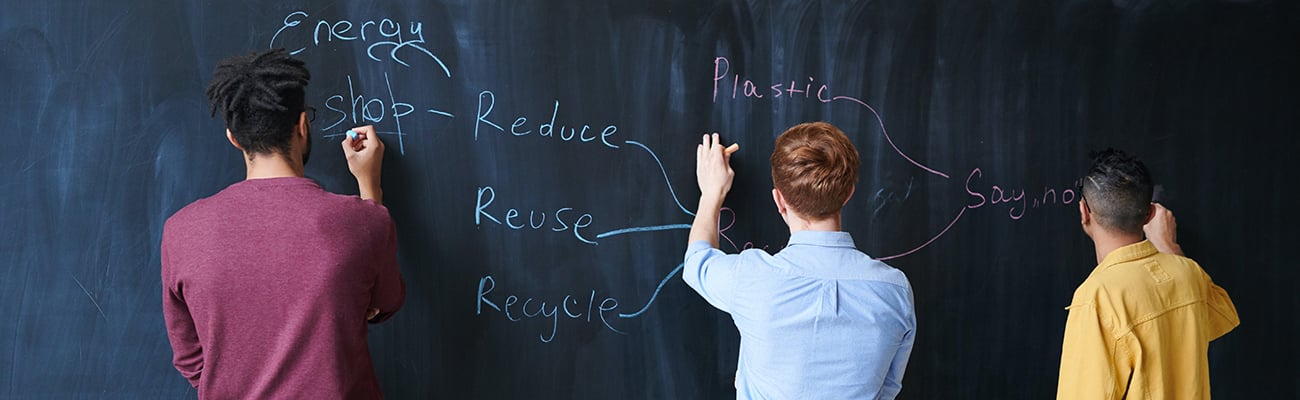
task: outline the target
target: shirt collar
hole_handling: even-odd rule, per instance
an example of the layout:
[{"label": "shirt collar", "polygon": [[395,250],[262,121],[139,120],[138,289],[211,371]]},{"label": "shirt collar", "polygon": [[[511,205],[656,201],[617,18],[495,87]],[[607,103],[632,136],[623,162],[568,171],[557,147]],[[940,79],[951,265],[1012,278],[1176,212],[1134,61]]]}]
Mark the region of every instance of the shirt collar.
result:
[{"label": "shirt collar", "polygon": [[796,232],[791,235],[787,246],[800,245],[811,245],[829,247],[857,248],[848,232],[838,231],[809,231],[805,230]]},{"label": "shirt collar", "polygon": [[1147,240],[1122,247],[1118,248],[1107,255],[1097,267],[1096,270],[1100,270],[1118,264],[1132,261],[1148,257],[1157,254],[1158,251],[1153,244]]},{"label": "shirt collar", "polygon": [[300,186],[302,185],[319,187],[320,185],[314,180],[304,177],[274,177],[270,178],[263,178],[247,179],[237,182],[236,185],[252,186],[256,187],[275,186],[284,186],[289,185]]}]

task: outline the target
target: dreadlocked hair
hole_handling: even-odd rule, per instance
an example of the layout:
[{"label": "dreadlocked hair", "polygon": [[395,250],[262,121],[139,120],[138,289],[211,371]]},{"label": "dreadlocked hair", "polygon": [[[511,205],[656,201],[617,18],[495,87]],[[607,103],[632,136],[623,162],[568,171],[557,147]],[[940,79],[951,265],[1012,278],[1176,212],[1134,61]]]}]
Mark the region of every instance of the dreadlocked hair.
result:
[{"label": "dreadlocked hair", "polygon": [[1092,167],[1081,183],[1083,197],[1100,224],[1109,229],[1132,234],[1140,234],[1149,214],[1153,191],[1152,177],[1144,164],[1135,157],[1119,150],[1109,149],[1089,154],[1093,161]]},{"label": "dreadlocked hair", "polygon": [[300,113],[306,110],[305,88],[311,78],[304,62],[293,57],[284,48],[225,58],[218,63],[212,80],[205,92],[212,104],[211,115],[215,116],[218,109],[222,110],[225,123],[237,143],[249,154],[288,153],[293,130],[298,122]]}]

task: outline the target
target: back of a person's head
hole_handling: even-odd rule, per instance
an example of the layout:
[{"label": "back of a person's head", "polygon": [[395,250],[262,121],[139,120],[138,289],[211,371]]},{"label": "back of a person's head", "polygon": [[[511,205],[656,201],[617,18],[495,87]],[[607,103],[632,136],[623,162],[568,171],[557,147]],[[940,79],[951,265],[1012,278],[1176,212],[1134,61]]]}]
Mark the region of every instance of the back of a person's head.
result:
[{"label": "back of a person's head", "polygon": [[858,151],[845,134],[835,126],[824,122],[811,122],[797,125],[788,129],[778,137],[771,159],[773,185],[782,194],[790,208],[805,218],[820,220],[836,215],[850,196],[857,181],[860,162]]},{"label": "back of a person's head", "polygon": [[249,154],[287,154],[291,137],[301,112],[306,111],[305,92],[310,76],[303,61],[296,59],[283,49],[275,49],[245,55],[228,57],[220,61],[216,67],[213,78],[205,93],[212,103],[211,111],[214,116],[218,109],[222,110],[225,123],[235,141]]},{"label": "back of a person's head", "polygon": [[1149,214],[1153,191],[1152,179],[1145,165],[1135,157],[1122,151],[1108,148],[1108,149],[1090,154],[1093,161],[1091,169],[1081,182],[1083,198],[1094,217],[1102,227],[1114,231],[1132,234],[1140,234]]}]

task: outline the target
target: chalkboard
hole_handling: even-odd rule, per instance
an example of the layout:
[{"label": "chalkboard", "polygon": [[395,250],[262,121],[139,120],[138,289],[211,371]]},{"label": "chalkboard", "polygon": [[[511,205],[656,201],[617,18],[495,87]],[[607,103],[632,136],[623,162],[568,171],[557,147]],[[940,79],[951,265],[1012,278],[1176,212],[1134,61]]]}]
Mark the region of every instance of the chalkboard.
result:
[{"label": "chalkboard", "polygon": [[398,227],[400,263],[409,292],[405,306],[390,322],[369,329],[375,368],[388,398],[709,399],[731,397],[739,337],[728,316],[706,305],[677,275],[697,198],[692,151],[700,133],[716,131],[743,147],[732,160],[738,176],[722,219],[724,250],[781,249],[789,234],[771,204],[767,157],[777,134],[795,123],[822,119],[844,128],[863,154],[862,178],[843,218],[860,249],[905,271],[915,290],[919,328],[902,399],[1049,398],[1054,394],[1067,301],[1095,263],[1091,242],[1079,231],[1076,186],[1090,151],[1114,145],[1146,159],[1178,220],[1182,245],[1234,299],[1243,324],[1209,349],[1213,394],[1222,398],[1300,398],[1296,271],[1285,248],[1297,240],[1293,168],[1300,122],[1300,13],[1291,1],[685,1],[654,2],[178,2],[5,2],[0,18],[0,112],[6,138],[0,150],[0,398],[190,398],[196,394],[173,368],[160,307],[159,244],[163,222],[172,212],[243,178],[242,163],[201,94],[219,58],[278,46],[296,52],[313,71],[307,102],[320,110],[308,175],[333,192],[357,193],[335,141],[346,127],[373,122],[388,145],[384,166],[385,200]]}]

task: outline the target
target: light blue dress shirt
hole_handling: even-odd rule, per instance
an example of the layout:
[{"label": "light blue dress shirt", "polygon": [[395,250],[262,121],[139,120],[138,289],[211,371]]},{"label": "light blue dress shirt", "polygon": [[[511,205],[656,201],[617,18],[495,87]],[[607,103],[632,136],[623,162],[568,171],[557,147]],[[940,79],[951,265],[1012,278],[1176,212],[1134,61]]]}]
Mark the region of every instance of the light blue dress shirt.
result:
[{"label": "light blue dress shirt", "polygon": [[915,315],[912,291],[904,273],[857,250],[848,232],[802,231],[792,234],[787,247],[774,256],[756,248],[729,255],[701,241],[691,243],[686,252],[683,279],[712,305],[730,314],[742,337],[735,383],[738,399],[892,399],[898,394],[915,335]]}]

